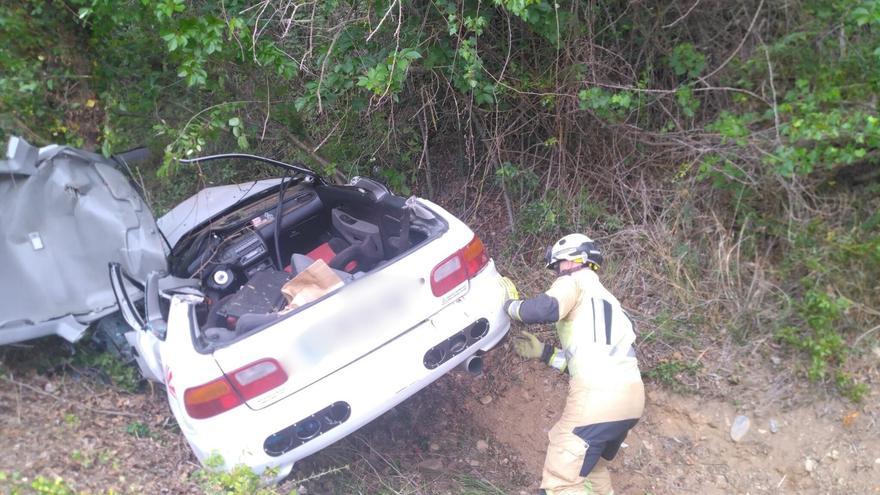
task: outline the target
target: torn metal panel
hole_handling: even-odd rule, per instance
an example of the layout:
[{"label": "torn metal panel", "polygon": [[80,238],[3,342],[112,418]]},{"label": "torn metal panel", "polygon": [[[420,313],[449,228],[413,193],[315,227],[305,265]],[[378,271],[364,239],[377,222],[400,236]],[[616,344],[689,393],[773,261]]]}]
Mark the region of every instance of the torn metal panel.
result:
[{"label": "torn metal panel", "polygon": [[9,344],[51,335],[57,335],[71,342],[75,342],[80,339],[88,327],[88,323],[82,323],[78,321],[72,315],[39,323],[23,322],[17,325],[8,325],[0,328],[0,345]]},{"label": "torn metal panel", "polygon": [[48,330],[70,340],[78,339],[84,324],[115,310],[115,299],[109,283],[108,262],[119,262],[130,274],[142,279],[153,270],[166,271],[166,255],[160,233],[151,212],[124,175],[102,156],[64,146],[51,146],[37,150],[20,138],[11,138],[5,160],[0,161],[0,259],[4,259],[0,288],[0,344],[24,340],[46,335]]},{"label": "torn metal panel", "polygon": [[31,175],[36,173],[36,164],[38,153],[38,149],[32,146],[24,140],[18,137],[14,136],[10,138],[7,146],[6,159],[0,162],[0,172],[6,172],[12,174]]}]

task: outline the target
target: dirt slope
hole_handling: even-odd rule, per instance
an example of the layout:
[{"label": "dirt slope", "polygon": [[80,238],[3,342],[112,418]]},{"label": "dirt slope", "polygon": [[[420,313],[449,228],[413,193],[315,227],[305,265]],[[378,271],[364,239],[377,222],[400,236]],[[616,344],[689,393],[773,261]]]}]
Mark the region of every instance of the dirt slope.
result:
[{"label": "dirt slope", "polygon": [[[774,388],[756,383],[738,392],[740,399],[728,400],[673,393],[649,382],[646,414],[630,435],[620,457],[612,463],[617,493],[664,494],[687,493],[820,493],[861,494],[880,493],[880,403],[875,392],[861,408],[835,398],[820,398],[815,390],[797,390],[802,397],[815,397],[807,402],[783,407]],[[545,450],[547,432],[561,413],[566,391],[565,378],[541,364],[529,362],[516,367],[510,377],[512,384],[485,406],[478,400],[469,400],[470,415],[498,441],[516,453],[528,475],[528,489],[537,487]],[[750,417],[751,428],[741,442],[735,444],[730,437],[730,426],[738,413]],[[770,419],[778,425],[776,434],[771,432]]]},{"label": "dirt slope", "polygon": [[[772,389],[749,385],[740,395],[740,402],[673,393],[650,383],[646,415],[627,440],[627,446],[612,465],[618,494],[732,493],[796,493],[863,494],[880,493],[880,403],[875,392],[861,408],[835,399],[819,398],[785,407],[767,397]],[[566,387],[565,378],[539,363],[522,361],[503,347],[487,356],[487,372],[477,379],[459,372],[445,377],[347,439],[304,462],[293,476],[299,480],[340,467],[343,474],[287,483],[286,488],[305,487],[305,494],[374,493],[385,486],[397,493],[535,493],[549,428],[561,412]],[[0,380],[0,471],[65,478],[79,490],[115,489],[122,493],[199,493],[199,488],[188,477],[198,466],[169,414],[161,388],[134,395],[122,393],[68,373],[49,376],[32,372]],[[729,424],[740,412],[749,415],[753,425],[741,443],[729,439]],[[465,491],[465,481],[498,491]],[[778,423],[778,434],[769,433],[771,417]],[[804,468],[808,458],[815,463],[810,473]],[[802,394],[816,396],[815,391],[803,390]]]}]

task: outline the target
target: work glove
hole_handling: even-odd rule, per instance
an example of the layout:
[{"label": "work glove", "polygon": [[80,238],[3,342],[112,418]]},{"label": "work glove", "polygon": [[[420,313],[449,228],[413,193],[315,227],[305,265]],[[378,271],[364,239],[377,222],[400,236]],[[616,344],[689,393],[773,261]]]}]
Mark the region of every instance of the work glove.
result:
[{"label": "work glove", "polygon": [[506,300],[515,300],[519,299],[519,293],[515,285],[512,280],[507,277],[502,276],[499,280],[499,283],[505,292]]},{"label": "work glove", "polygon": [[520,356],[526,358],[540,358],[543,354],[545,346],[535,335],[527,331],[521,331],[520,336],[515,337],[513,341],[514,351]]}]

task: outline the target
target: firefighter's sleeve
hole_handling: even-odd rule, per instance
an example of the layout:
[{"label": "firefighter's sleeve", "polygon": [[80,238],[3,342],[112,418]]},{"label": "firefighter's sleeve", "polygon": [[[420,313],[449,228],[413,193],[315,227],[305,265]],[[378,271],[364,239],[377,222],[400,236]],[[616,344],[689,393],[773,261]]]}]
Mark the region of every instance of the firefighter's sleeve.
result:
[{"label": "firefighter's sleeve", "polygon": [[546,292],[529,299],[508,301],[505,305],[505,309],[511,318],[526,323],[554,323],[565,317],[574,306],[578,296],[576,283],[571,277],[565,276],[557,279]]}]

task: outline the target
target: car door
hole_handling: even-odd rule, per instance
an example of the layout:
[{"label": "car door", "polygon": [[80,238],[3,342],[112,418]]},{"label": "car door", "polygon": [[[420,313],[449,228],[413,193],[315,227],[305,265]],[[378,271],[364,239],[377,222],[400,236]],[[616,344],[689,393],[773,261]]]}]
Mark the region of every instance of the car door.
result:
[{"label": "car door", "polygon": [[[109,263],[110,282],[121,314],[132,330],[124,335],[135,352],[135,358],[144,377],[164,384],[164,370],[162,356],[162,348],[167,332],[167,323],[162,312],[159,285],[160,273],[155,271],[149,273],[145,281],[141,282],[126,272],[119,263]],[[142,298],[142,304],[137,303]]]}]

